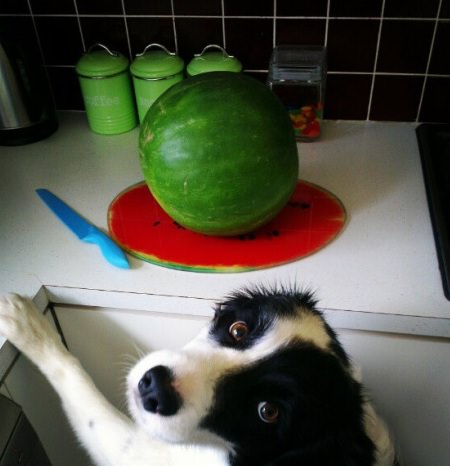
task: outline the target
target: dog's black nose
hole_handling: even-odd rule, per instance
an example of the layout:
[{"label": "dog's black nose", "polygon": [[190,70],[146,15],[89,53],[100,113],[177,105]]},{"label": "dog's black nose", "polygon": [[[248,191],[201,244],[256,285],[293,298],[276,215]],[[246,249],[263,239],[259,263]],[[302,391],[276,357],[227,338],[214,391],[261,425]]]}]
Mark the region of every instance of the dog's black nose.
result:
[{"label": "dog's black nose", "polygon": [[153,413],[157,413],[166,416],[174,415],[181,406],[181,398],[172,385],[173,379],[173,375],[169,368],[162,366],[156,366],[146,372],[138,383],[138,388],[142,401],[144,409]]}]

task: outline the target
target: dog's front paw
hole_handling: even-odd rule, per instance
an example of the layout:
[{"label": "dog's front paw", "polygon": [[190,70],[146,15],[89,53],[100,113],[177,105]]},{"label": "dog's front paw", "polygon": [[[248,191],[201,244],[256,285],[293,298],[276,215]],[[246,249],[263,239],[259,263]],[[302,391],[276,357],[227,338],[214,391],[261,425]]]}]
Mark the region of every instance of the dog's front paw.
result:
[{"label": "dog's front paw", "polygon": [[0,297],[0,334],[4,336],[15,346],[20,350],[29,355],[30,354],[41,352],[48,343],[58,341],[58,339],[49,323],[42,314],[29,299],[13,294],[3,297]]}]

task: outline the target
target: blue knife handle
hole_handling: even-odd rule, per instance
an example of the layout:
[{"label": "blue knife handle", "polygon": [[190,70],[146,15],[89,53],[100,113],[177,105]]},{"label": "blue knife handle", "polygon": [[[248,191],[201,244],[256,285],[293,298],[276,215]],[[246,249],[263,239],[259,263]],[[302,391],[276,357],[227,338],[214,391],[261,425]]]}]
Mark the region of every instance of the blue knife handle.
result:
[{"label": "blue knife handle", "polygon": [[107,261],[116,266],[122,268],[126,269],[130,268],[128,261],[124,253],[116,244],[112,239],[96,227],[91,226],[87,235],[82,238],[84,242],[97,244],[100,248],[103,255]]}]

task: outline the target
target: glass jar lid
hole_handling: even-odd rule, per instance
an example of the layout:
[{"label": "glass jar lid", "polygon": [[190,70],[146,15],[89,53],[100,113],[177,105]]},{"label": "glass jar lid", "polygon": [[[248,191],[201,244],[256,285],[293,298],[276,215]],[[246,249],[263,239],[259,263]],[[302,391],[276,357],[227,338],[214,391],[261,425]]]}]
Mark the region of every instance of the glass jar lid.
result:
[{"label": "glass jar lid", "polygon": [[269,65],[269,80],[280,81],[294,81],[298,80],[305,81],[317,81],[323,79],[326,73],[326,48],[321,46],[276,46],[272,53]]},{"label": "glass jar lid", "polygon": [[[78,61],[75,68],[78,75],[91,78],[99,78],[112,76],[120,73],[128,69],[129,61],[125,56],[118,52],[112,51],[104,45],[99,43],[96,43],[90,47],[84,55]],[[93,50],[99,48],[102,50]]]},{"label": "glass jar lid", "polygon": [[[205,47],[200,54],[196,54],[187,67],[188,74],[192,76],[202,73],[214,71],[222,71],[239,72],[242,70],[242,66],[239,60],[235,57],[227,53],[221,46],[212,44]],[[211,52],[210,49],[218,49],[218,51]]]},{"label": "glass jar lid", "polygon": [[[133,75],[139,78],[146,79],[155,79],[168,77],[180,73],[184,67],[184,61],[178,56],[160,44],[153,43],[146,46],[142,53],[137,54],[129,69]],[[160,50],[150,50],[153,48],[157,48]]]}]

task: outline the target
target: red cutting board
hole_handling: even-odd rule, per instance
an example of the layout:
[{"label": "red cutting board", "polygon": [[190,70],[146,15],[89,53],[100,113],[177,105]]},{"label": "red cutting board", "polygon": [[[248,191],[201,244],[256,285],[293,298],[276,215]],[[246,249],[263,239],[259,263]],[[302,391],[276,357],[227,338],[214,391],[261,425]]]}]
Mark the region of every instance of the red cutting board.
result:
[{"label": "red cutting board", "polygon": [[161,208],[153,197],[145,183],[134,185],[119,194],[111,203],[108,213],[108,221],[110,234],[120,246],[132,255],[152,263],[177,269],[204,272],[238,272],[265,268],[293,261],[311,254],[322,248],[335,238],[342,229],[346,220],[346,213],[342,204],[335,196],[318,186],[300,180],[290,200],[275,219],[252,233],[232,237],[208,236],[185,229],[170,218]]}]

